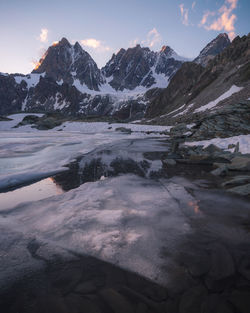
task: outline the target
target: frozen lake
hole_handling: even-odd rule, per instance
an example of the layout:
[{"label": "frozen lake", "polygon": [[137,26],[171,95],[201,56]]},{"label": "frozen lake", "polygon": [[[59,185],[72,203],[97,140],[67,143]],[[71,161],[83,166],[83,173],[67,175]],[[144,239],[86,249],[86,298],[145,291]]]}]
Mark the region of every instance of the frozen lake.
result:
[{"label": "frozen lake", "polygon": [[[179,175],[169,177],[167,170],[163,168],[160,158],[169,148],[165,137],[150,136],[140,132],[129,135],[114,131],[115,125],[104,123],[82,123],[76,132],[76,124],[66,125],[65,131],[34,131],[29,128],[1,130],[0,187],[16,189],[0,194],[0,224],[1,238],[0,283],[2,288],[14,279],[28,272],[43,268],[48,263],[59,259],[66,260],[74,258],[75,254],[92,256],[135,272],[164,285],[172,283],[172,276],[176,274],[177,289],[183,287],[190,279],[188,272],[197,272],[203,275],[207,260],[218,251],[225,251],[221,258],[223,262],[234,262],[231,255],[244,257],[248,250],[250,239],[248,226],[244,226],[249,220],[249,201],[214,189],[210,182],[205,179],[185,178]],[[65,192],[48,177],[65,170],[65,165],[81,156],[79,164],[79,176],[83,183],[76,188]],[[35,242],[35,253],[30,251],[30,246]],[[235,272],[236,265],[229,269],[230,275]],[[37,181],[29,186],[22,185]],[[221,272],[216,268],[217,273]]]}]

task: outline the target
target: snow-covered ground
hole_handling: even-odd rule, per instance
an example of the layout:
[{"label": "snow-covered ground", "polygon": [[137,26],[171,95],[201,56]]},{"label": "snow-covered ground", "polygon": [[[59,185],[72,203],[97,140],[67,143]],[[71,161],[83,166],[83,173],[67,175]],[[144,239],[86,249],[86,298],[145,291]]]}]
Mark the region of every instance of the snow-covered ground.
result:
[{"label": "snow-covered ground", "polygon": [[228,145],[231,144],[237,144],[239,141],[239,151],[242,153],[250,153],[250,135],[240,135],[238,136],[231,137],[225,138],[214,138],[209,140],[190,142],[186,142],[185,145],[194,146],[202,145],[204,148],[211,144],[213,144],[222,149],[228,149]]},{"label": "snow-covered ground", "polygon": [[[39,131],[28,125],[17,128],[11,128],[20,122],[26,114],[16,114],[9,117],[14,119],[11,121],[4,121],[0,122],[1,137],[0,140],[0,189],[14,186],[47,177],[59,172],[67,169],[66,165],[80,155],[84,154],[102,145],[129,138],[145,138],[151,136],[155,136],[155,134],[147,135],[141,131],[162,131],[168,129],[168,127],[162,126],[154,126],[130,124],[89,123],[75,122],[67,122],[50,131]],[[114,130],[118,127],[126,127],[138,132],[127,134]],[[57,131],[62,129],[64,131]]]}]

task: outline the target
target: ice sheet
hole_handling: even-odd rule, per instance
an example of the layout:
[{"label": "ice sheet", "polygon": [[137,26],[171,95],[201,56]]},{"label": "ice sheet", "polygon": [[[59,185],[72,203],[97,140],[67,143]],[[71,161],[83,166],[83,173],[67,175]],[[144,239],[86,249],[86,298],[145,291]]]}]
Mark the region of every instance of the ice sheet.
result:
[{"label": "ice sheet", "polygon": [[[33,128],[29,125],[17,128],[11,128],[21,121],[26,114],[16,114],[9,117],[14,119],[11,121],[0,122],[1,135],[0,140],[0,189],[11,187],[50,176],[60,171],[65,170],[65,165],[72,161],[78,156],[89,152],[99,146],[109,143],[129,138],[146,138],[152,136],[156,134],[150,134],[142,133],[142,131],[162,131],[168,129],[168,127],[160,126],[125,124],[93,123],[71,122],[67,122],[50,131],[39,131]],[[130,134],[123,133],[114,130],[118,127],[125,127],[130,128],[137,132]],[[59,129],[63,129],[63,131],[58,132]]]},{"label": "ice sheet", "polygon": [[[127,175],[120,177],[102,180],[94,183],[87,183],[64,194],[35,202],[21,204],[12,210],[0,211],[0,225],[1,233],[9,238],[15,238],[19,232],[23,235],[18,237],[18,250],[15,250],[17,242],[13,239],[9,243],[5,253],[10,257],[1,261],[0,282],[11,272],[18,271],[29,263],[31,268],[35,266],[33,258],[27,259],[27,255],[21,250],[26,250],[27,241],[35,238],[46,246],[47,244],[64,249],[91,255],[137,272],[149,278],[159,281],[166,279],[161,268],[163,264],[160,251],[167,246],[170,252],[174,248],[180,238],[191,231],[185,215],[180,208],[179,204],[172,195],[161,183],[148,180],[132,175]],[[183,203],[187,203],[192,200],[192,196],[187,193],[183,187],[172,187],[176,194],[182,196]],[[11,225],[11,229],[6,230],[6,225]],[[1,241],[0,247],[6,244]],[[18,256],[19,264],[15,264]]]}]

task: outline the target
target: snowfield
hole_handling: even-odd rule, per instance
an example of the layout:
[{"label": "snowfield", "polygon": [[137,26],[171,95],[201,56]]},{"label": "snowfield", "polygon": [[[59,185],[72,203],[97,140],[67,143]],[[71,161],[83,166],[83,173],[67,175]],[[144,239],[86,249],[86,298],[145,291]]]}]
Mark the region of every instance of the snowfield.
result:
[{"label": "snowfield", "polygon": [[239,151],[244,154],[249,153],[250,153],[250,135],[241,135],[232,137],[224,138],[214,138],[209,140],[190,142],[185,142],[185,145],[194,146],[202,145],[205,149],[208,145],[213,144],[222,149],[228,149],[228,145],[231,144],[237,144],[239,141]]}]

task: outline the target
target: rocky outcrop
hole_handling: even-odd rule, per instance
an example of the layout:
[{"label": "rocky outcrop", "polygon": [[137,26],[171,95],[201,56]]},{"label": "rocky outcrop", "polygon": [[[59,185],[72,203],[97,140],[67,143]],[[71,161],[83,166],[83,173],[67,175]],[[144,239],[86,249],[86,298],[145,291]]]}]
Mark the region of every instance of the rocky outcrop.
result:
[{"label": "rocky outcrop", "polygon": [[191,137],[194,139],[197,138],[200,140],[213,138],[216,137],[224,138],[222,137],[230,137],[250,133],[250,100],[243,101],[226,106],[204,118],[198,121],[195,127],[191,128],[193,132]]},{"label": "rocky outcrop", "polygon": [[220,34],[213,40],[209,43],[207,45],[204,49],[202,49],[198,57],[194,59],[193,63],[194,62],[203,66],[206,66],[210,60],[214,58],[217,55],[222,52],[225,48],[229,46],[231,42],[226,33],[221,33],[223,34]]}]

